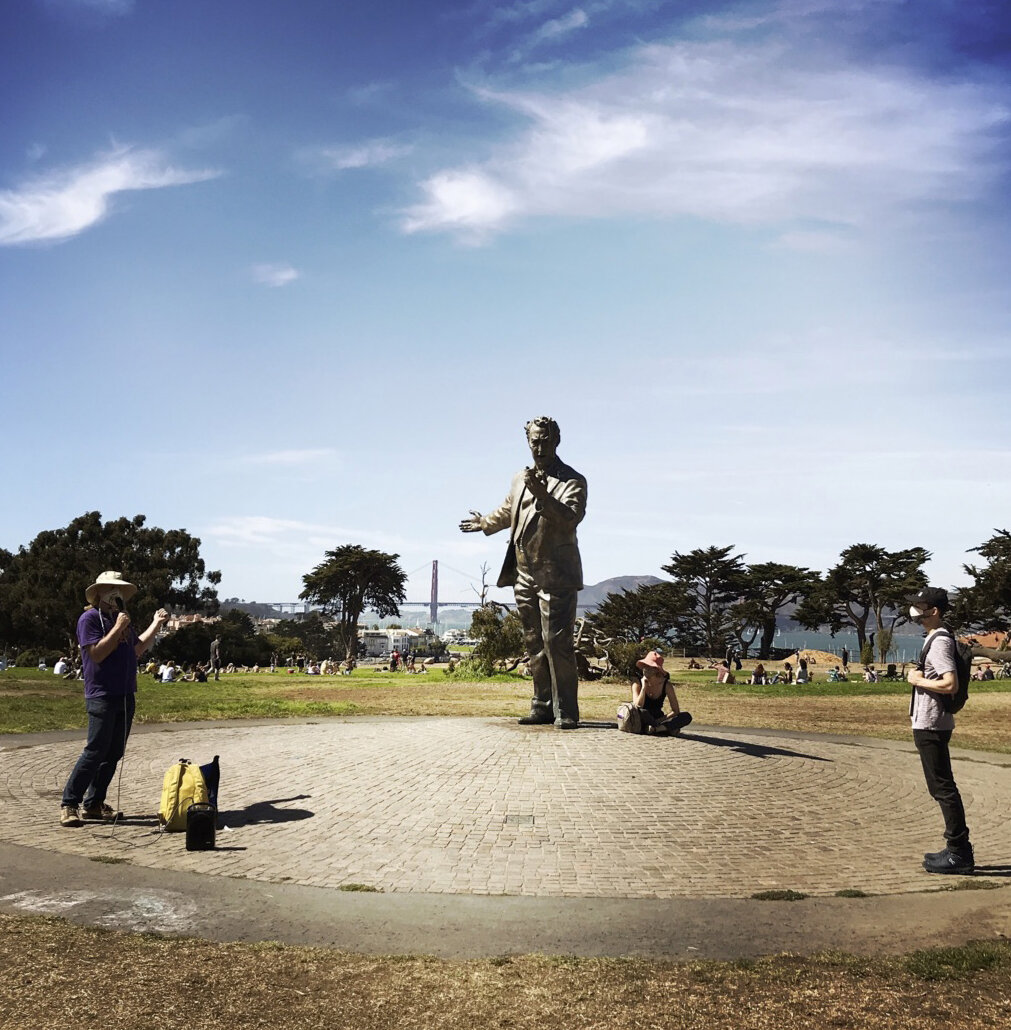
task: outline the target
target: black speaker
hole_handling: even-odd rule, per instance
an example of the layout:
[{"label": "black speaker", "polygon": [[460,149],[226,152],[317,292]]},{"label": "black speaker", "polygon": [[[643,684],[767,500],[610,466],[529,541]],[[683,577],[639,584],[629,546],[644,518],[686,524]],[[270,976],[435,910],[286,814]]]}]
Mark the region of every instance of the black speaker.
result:
[{"label": "black speaker", "polygon": [[186,851],[211,850],[215,848],[216,821],[217,813],[216,806],[206,803],[192,803],[187,810],[186,831]]}]

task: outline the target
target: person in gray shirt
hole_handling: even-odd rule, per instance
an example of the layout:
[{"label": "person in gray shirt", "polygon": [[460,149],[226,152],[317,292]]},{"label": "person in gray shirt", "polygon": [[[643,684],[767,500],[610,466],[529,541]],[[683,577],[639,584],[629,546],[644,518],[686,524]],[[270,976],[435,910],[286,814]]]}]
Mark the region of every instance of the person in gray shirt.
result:
[{"label": "person in gray shirt", "polygon": [[923,868],[930,873],[969,875],[975,867],[963,803],[952,772],[949,745],[956,722],[949,701],[957,689],[958,679],[954,636],[943,624],[943,616],[950,606],[947,592],[942,588],[927,587],[910,601],[910,616],[925,629],[926,637],[920,663],[909,671],[907,679],[911,686],[910,713],[914,742],[920,757],[928,791],[940,807],[945,825],[944,836],[947,845],[941,852],[924,854]]}]

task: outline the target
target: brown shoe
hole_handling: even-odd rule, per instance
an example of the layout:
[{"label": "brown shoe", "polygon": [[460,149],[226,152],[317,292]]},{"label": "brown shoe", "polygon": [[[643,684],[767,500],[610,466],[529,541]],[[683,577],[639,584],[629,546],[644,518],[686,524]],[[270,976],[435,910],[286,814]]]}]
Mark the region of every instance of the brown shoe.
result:
[{"label": "brown shoe", "polygon": [[117,813],[107,804],[103,804],[98,806],[83,807],[80,814],[82,819],[88,821],[102,821],[106,822],[113,821],[118,818],[122,818],[122,813]]},{"label": "brown shoe", "polygon": [[60,822],[61,826],[69,828],[78,827],[83,825],[78,806],[76,805],[66,805],[61,807]]}]

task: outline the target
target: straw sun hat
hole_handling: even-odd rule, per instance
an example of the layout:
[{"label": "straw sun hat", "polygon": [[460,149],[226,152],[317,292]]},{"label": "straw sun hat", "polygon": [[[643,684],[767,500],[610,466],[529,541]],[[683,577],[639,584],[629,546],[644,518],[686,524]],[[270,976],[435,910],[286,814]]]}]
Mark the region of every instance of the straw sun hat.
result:
[{"label": "straw sun hat", "polygon": [[92,585],[87,588],[85,592],[87,601],[94,606],[96,602],[99,590],[104,587],[118,587],[124,601],[128,600],[136,593],[138,588],[133,584],[123,580],[120,573],[115,571],[107,571],[100,574]]}]

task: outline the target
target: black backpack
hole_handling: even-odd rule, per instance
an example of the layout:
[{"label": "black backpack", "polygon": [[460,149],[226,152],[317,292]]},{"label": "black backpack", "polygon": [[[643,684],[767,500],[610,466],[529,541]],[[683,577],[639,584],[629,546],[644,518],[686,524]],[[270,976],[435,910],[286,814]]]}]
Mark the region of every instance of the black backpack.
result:
[{"label": "black backpack", "polygon": [[[947,627],[941,627],[934,636],[945,635],[952,638],[954,642],[957,687],[954,694],[944,695],[939,695],[941,702],[947,712],[956,713],[964,708],[968,698],[972,659],[973,658],[971,646],[954,638],[952,632]],[[923,671],[929,646],[928,642],[921,651],[918,664],[918,668]]]}]

